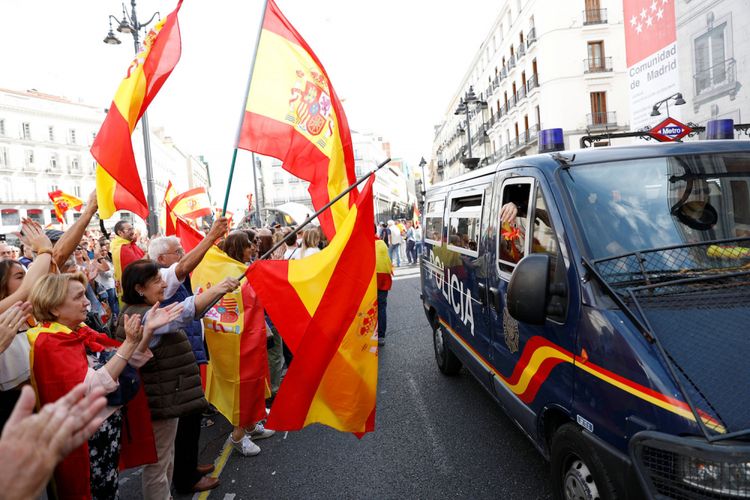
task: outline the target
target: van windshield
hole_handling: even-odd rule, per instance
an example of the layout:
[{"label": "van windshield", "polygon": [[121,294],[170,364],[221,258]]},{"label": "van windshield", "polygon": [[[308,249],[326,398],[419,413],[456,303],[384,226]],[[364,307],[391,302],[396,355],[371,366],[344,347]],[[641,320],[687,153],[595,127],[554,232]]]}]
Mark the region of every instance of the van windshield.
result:
[{"label": "van windshield", "polygon": [[570,167],[562,176],[573,203],[575,214],[593,259],[598,259],[633,252],[669,246],[750,236],[750,154],[717,154],[651,158]]}]

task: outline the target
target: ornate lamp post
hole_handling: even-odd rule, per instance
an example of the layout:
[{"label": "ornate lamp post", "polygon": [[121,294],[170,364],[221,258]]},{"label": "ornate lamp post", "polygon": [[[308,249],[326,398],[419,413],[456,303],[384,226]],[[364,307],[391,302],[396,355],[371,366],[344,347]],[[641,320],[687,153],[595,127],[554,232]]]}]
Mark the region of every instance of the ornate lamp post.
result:
[{"label": "ornate lamp post", "polygon": [[[112,19],[118,24],[116,30],[121,33],[131,34],[133,38],[135,54],[138,54],[140,47],[140,30],[145,30],[158,15],[159,17],[159,12],[154,13],[148,21],[144,23],[138,21],[136,13],[136,0],[131,0],[131,8],[129,13],[123,2],[122,7],[122,18],[119,22],[115,16],[109,14],[109,20],[110,28],[108,33],[103,42],[107,44],[114,45],[122,43],[115,35],[112,30]],[[141,121],[143,135],[147,182],[147,200],[149,207],[149,213],[147,221],[148,235],[153,237],[158,231],[158,216],[156,210],[156,202],[154,188],[154,180],[151,155],[150,140],[147,113],[144,111]]]},{"label": "ornate lamp post", "polygon": [[470,118],[471,106],[473,105],[481,107],[486,102],[479,100],[473,90],[473,86],[470,86],[468,90],[461,99],[457,108],[454,113],[456,115],[461,115],[465,114],[465,129],[467,133],[468,156],[462,159],[462,163],[470,170],[474,169],[478,165],[480,158],[474,158],[472,154],[472,145],[470,125]]}]

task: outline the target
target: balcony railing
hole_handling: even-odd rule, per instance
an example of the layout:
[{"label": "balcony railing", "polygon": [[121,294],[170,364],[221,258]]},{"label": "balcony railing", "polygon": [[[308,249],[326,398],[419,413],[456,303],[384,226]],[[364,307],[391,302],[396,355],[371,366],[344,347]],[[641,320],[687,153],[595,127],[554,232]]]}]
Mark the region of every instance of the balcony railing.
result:
[{"label": "balcony railing", "polygon": [[526,47],[524,43],[520,43],[517,48],[516,53],[516,54],[519,59],[524,55],[525,55]]},{"label": "balcony railing", "polygon": [[513,56],[512,54],[508,60],[507,65],[508,69],[514,68],[516,64],[516,59],[514,55]]},{"label": "balcony railing", "polygon": [[584,73],[591,73],[612,72],[612,57],[596,57],[594,58],[588,58],[583,60],[584,64]]},{"label": "balcony railing", "polygon": [[529,47],[536,42],[536,34],[535,27],[532,27],[527,34],[527,38],[526,43],[527,47]]},{"label": "balcony railing", "polygon": [[529,93],[535,88],[539,87],[538,78],[538,74],[534,74],[527,80],[526,85],[527,93]]},{"label": "balcony railing", "polygon": [[611,127],[617,125],[616,112],[612,111],[607,112],[594,112],[587,115],[587,123],[589,128]]},{"label": "balcony railing", "polygon": [[583,11],[583,24],[586,25],[607,24],[607,9],[588,9]]},{"label": "balcony railing", "polygon": [[527,93],[526,86],[522,85],[518,90],[516,94],[516,102],[518,102],[525,98]]},{"label": "balcony railing", "polygon": [[500,74],[499,76],[501,81],[507,77],[508,72],[506,67],[503,67],[500,72]]},{"label": "balcony railing", "polygon": [[737,89],[736,72],[736,62],[734,58],[730,58],[708,68],[693,75],[694,85],[694,91],[697,98],[702,98],[727,92],[736,94]]}]

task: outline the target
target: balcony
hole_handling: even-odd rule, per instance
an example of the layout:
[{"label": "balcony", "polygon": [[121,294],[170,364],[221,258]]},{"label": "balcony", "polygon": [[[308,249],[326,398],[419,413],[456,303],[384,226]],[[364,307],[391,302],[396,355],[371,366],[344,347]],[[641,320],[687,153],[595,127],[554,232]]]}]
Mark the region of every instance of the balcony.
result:
[{"label": "balcony", "polygon": [[535,88],[539,87],[538,79],[538,75],[537,74],[533,74],[527,81],[526,83],[526,87],[527,93],[531,93],[531,91]]},{"label": "balcony", "polygon": [[536,34],[535,27],[532,27],[527,34],[527,38],[526,42],[527,48],[530,48],[532,44],[536,43]]},{"label": "balcony", "polygon": [[616,112],[611,111],[609,112],[594,112],[587,115],[587,126],[590,128],[599,128],[616,127],[617,125]]},{"label": "balcony", "polygon": [[509,70],[515,67],[516,63],[516,59],[514,55],[511,55],[509,59],[508,58],[507,66]]},{"label": "balcony", "polygon": [[729,95],[731,99],[735,98],[740,86],[736,78],[736,62],[734,58],[729,58],[705,70],[699,72],[693,75],[694,91],[695,96],[694,107],[697,113],[700,104],[724,95]]},{"label": "balcony", "polygon": [[583,60],[584,66],[584,73],[595,73],[612,72],[612,57],[596,57],[594,58],[588,58]]},{"label": "balcony", "polygon": [[516,52],[517,56],[519,59],[523,56],[524,56],[526,51],[526,47],[524,43],[520,43],[517,48]]},{"label": "balcony", "polygon": [[583,11],[583,26],[591,25],[606,24],[607,22],[607,9],[588,9]]},{"label": "balcony", "polygon": [[517,103],[526,97],[527,93],[526,86],[522,85],[518,90],[515,96],[516,100]]},{"label": "balcony", "polygon": [[501,81],[507,77],[508,73],[507,68],[505,67],[503,67],[501,71],[499,76],[500,80]]}]

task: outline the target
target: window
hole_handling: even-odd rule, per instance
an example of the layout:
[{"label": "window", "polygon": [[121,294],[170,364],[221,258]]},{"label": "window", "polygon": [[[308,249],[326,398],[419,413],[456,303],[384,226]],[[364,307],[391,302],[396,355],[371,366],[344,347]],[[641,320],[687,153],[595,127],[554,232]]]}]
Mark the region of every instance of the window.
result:
[{"label": "window", "polygon": [[30,140],[31,138],[30,127],[30,123],[26,122],[22,123],[22,139]]},{"label": "window", "polygon": [[549,282],[551,286],[550,301],[548,312],[550,320],[564,321],[567,311],[567,281],[564,265],[557,266],[563,261],[559,258],[560,251],[556,236],[551,221],[550,214],[543,196],[541,186],[537,185],[534,208],[531,244],[531,253],[543,253],[549,255],[550,259],[549,270]]},{"label": "window", "polygon": [[0,166],[8,166],[8,152],[7,147],[0,147]]},{"label": "window", "polygon": [[27,217],[37,223],[43,226],[44,224],[43,215],[43,211],[39,209],[27,209]]},{"label": "window", "polygon": [[588,42],[588,59],[587,72],[600,72],[605,71],[604,48],[604,41],[594,41],[592,42]]},{"label": "window", "polygon": [[55,139],[54,128],[53,126],[49,126],[48,129],[48,134],[49,142],[54,142]]},{"label": "window", "polygon": [[70,165],[71,169],[76,171],[80,170],[80,162],[79,158],[75,157],[77,158],[72,158],[71,161]]},{"label": "window", "polygon": [[442,239],[442,229],[444,206],[444,200],[440,199],[436,199],[427,201],[425,212],[424,235],[425,240],[434,244],[441,245]]},{"label": "window", "polygon": [[68,134],[68,143],[71,144],[76,144],[76,133],[75,129],[69,129]]},{"label": "window", "polygon": [[475,193],[453,198],[451,201],[450,208],[448,234],[448,248],[469,255],[474,256],[478,256],[478,244],[480,233],[480,222],[482,207],[482,201],[483,197],[481,193]]},{"label": "window", "polygon": [[[508,182],[502,187],[501,208],[512,202],[517,208],[517,215],[514,221],[509,223],[505,222],[501,224],[501,230],[498,236],[498,263],[500,270],[510,273],[518,262],[527,254],[527,247],[526,236],[529,225],[528,218],[528,209],[530,205],[530,196],[532,184],[532,180],[515,180]],[[500,214],[496,215],[499,221]]]},{"label": "window", "polygon": [[710,29],[704,34],[695,39],[694,44],[695,66],[696,70],[695,79],[695,86],[696,94],[700,94],[705,91],[726,82],[728,75],[728,62],[725,51],[725,33],[727,24],[723,23]]},{"label": "window", "polygon": [[50,158],[50,168],[54,170],[56,170],[58,166],[58,155],[54,153],[53,153]]},{"label": "window", "polygon": [[55,209],[51,209],[50,212],[50,219],[53,223],[58,222],[57,217],[57,215]]},{"label": "window", "polygon": [[592,124],[607,124],[606,92],[591,92],[590,95],[592,118]]},{"label": "window", "polygon": [[0,212],[0,218],[2,225],[7,226],[20,225],[20,215],[17,209],[2,209]]},{"label": "window", "polygon": [[5,120],[1,119],[0,120],[0,136],[4,136],[6,134],[5,127]]},{"label": "window", "polygon": [[25,162],[26,166],[31,167],[33,167],[34,161],[34,151],[29,149],[25,151]]},{"label": "window", "polygon": [[51,185],[50,186],[50,192],[53,192],[59,190],[59,186],[54,184],[53,184]]},{"label": "window", "polygon": [[75,185],[73,189],[74,193],[74,197],[75,196],[79,198],[81,197],[81,186],[79,185]]}]

